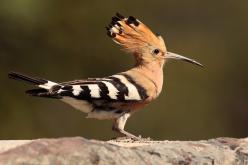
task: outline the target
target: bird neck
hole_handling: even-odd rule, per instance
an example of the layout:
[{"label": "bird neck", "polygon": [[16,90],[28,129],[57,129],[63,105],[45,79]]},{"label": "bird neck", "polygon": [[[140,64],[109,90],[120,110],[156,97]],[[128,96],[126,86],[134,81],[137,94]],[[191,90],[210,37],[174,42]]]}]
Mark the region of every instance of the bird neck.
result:
[{"label": "bird neck", "polygon": [[157,61],[156,59],[156,61],[141,63],[141,64],[136,66],[135,68],[145,76],[153,82],[156,87],[157,95],[159,95],[162,89],[163,83],[163,69],[164,61]]}]

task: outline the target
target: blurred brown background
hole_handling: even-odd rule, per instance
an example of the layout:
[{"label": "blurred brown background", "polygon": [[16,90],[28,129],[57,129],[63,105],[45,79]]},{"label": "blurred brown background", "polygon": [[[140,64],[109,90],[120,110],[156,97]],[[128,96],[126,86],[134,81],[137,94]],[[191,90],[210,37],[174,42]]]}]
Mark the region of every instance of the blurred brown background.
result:
[{"label": "blurred brown background", "polygon": [[106,32],[104,28],[109,22],[111,18],[117,11],[127,16],[132,15],[144,22],[154,31],[161,34],[165,38],[168,50],[196,59],[205,65],[204,70],[187,63],[175,61],[169,61],[165,67],[165,82],[162,94],[156,101],[130,118],[125,129],[137,135],[149,136],[155,139],[170,139],[189,140],[204,139],[224,136],[237,137],[243,137],[248,136],[248,76],[247,72],[248,58],[248,1],[204,1],[190,0],[186,1],[164,0],[157,0],[146,2],[140,0],[132,1],[117,1],[112,0],[106,1],[87,0],[77,1],[55,0],[0,0],[0,138],[1,139],[27,139],[48,137],[83,136],[88,138],[107,139],[116,136],[111,130],[111,122],[84,118],[84,114],[59,101],[40,98],[33,98],[24,94],[24,90],[32,88],[28,85],[8,79],[7,74],[11,70],[46,78],[56,81],[65,81],[77,78],[101,77],[129,69],[133,64],[132,56],[120,51],[118,46],[106,36]]}]

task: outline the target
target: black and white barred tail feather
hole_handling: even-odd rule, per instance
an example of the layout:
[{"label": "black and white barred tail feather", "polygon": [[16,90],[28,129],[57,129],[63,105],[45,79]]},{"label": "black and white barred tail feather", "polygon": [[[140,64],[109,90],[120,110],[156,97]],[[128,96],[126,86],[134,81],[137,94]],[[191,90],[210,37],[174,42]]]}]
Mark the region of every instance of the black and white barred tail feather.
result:
[{"label": "black and white barred tail feather", "polygon": [[54,98],[58,98],[56,95],[56,97],[50,94],[49,90],[54,87],[53,86],[57,85],[57,83],[52,82],[48,80],[35,77],[31,77],[26,75],[15,72],[12,72],[8,74],[9,78],[15,79],[16,80],[23,81],[25,82],[36,86],[40,88],[37,89],[27,90],[26,93],[32,95],[32,96],[49,97]]}]

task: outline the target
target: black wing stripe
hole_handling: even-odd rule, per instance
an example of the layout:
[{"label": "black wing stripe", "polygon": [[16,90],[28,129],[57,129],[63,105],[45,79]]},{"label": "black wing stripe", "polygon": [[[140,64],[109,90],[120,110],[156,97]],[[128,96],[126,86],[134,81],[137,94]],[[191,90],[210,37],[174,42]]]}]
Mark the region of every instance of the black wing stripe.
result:
[{"label": "black wing stripe", "polygon": [[100,98],[104,100],[110,100],[111,99],[109,95],[107,94],[109,94],[109,90],[107,86],[105,86],[107,85],[102,82],[99,82],[97,83],[100,89]]},{"label": "black wing stripe", "polygon": [[145,88],[144,88],[140,85],[136,83],[132,77],[126,74],[123,73],[119,75],[124,75],[122,76],[126,77],[127,80],[135,86],[138,91],[139,94],[142,100],[146,100],[144,99],[148,98],[147,92]]},{"label": "black wing stripe", "polygon": [[98,99],[109,100],[111,99],[109,95],[107,94],[109,94],[109,90],[105,83],[102,82],[104,81],[98,81],[94,82],[88,82],[83,84],[85,85],[81,86],[81,88],[88,85],[93,85],[91,84],[96,85],[98,85],[99,89],[100,89],[99,94],[100,92],[100,96],[99,98],[95,98],[91,96],[92,99]]},{"label": "black wing stripe", "polygon": [[82,90],[78,96],[74,96],[79,99],[91,100],[92,98],[90,92],[91,92],[88,86],[80,86]]},{"label": "black wing stripe", "polygon": [[119,78],[114,77],[110,76],[111,77],[107,77],[113,81],[108,81],[111,83],[115,86],[118,91],[117,98],[119,101],[125,101],[125,95],[128,95],[128,91],[129,93],[127,86],[123,83],[121,82]]}]

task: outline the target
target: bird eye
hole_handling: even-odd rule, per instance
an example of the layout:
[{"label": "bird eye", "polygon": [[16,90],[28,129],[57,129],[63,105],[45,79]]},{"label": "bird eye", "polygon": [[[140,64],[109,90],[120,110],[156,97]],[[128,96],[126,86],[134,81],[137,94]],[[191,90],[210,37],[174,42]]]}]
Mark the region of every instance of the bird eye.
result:
[{"label": "bird eye", "polygon": [[153,54],[157,55],[160,51],[159,49],[154,49],[153,52]]}]

